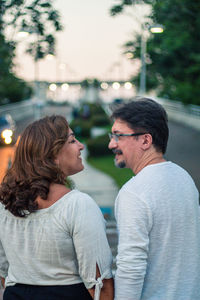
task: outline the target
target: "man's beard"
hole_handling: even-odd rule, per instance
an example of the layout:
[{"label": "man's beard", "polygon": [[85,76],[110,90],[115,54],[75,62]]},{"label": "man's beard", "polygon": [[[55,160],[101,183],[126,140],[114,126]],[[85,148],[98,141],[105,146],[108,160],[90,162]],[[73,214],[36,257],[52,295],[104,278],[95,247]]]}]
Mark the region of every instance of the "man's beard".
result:
[{"label": "man's beard", "polygon": [[115,158],[114,163],[115,161],[115,166],[119,168],[125,168],[126,166],[126,165],[125,161],[123,161],[117,162]]},{"label": "man's beard", "polygon": [[[123,161],[117,162],[116,158],[114,161],[116,167],[121,168],[125,168],[126,166],[126,165],[125,161]],[[122,154],[122,151],[120,150],[113,149],[113,153],[116,154]]]}]

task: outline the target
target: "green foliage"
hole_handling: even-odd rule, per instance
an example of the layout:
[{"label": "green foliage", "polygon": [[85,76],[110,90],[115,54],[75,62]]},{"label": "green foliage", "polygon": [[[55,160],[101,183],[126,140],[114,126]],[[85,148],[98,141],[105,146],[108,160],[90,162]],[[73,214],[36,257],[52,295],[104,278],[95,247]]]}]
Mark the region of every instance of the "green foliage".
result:
[{"label": "green foliage", "polygon": [[[95,137],[91,138],[91,129],[95,127],[100,127],[107,131],[110,130],[110,120],[103,109],[101,105],[97,103],[82,103],[78,113],[78,116],[71,121],[70,126],[74,132],[77,137],[83,139],[84,137],[89,153],[89,155],[93,157],[110,154],[110,150],[108,150],[109,137],[107,133],[100,136]],[[85,116],[84,107],[87,106],[87,110],[89,113]],[[77,116],[77,111],[76,114]]]},{"label": "green foliage", "polygon": [[40,0],[33,0],[29,1],[21,0],[16,0],[10,1],[0,0],[0,30],[1,34],[5,34],[4,30],[8,28],[10,32],[15,32],[23,30],[30,33],[34,38],[27,46],[27,52],[31,54],[34,58],[36,60],[43,58],[46,54],[55,52],[55,39],[54,35],[55,31],[59,31],[63,29],[60,22],[60,17],[58,11],[53,8],[52,1]]},{"label": "green foliage", "polygon": [[89,157],[88,160],[89,164],[90,164],[94,167],[111,176],[115,181],[119,188],[121,188],[123,184],[124,184],[133,176],[133,172],[129,169],[120,169],[114,166],[114,155],[110,155],[110,154],[106,156],[96,157]]},{"label": "green foliage", "polygon": [[108,134],[103,134],[105,135],[98,136],[94,138],[88,139],[87,142],[87,146],[89,153],[89,157],[93,157],[102,156],[110,154],[110,150],[108,149],[109,139]]},{"label": "green foliage", "polygon": [[81,118],[78,118],[71,121],[70,126],[77,137],[85,138],[89,138],[90,137],[90,133],[92,125],[91,121],[89,120],[85,120]]},{"label": "green foliage", "polygon": [[89,105],[91,113],[91,117],[92,116],[95,114],[101,115],[104,116],[106,115],[105,112],[102,107],[101,104],[97,103],[86,103]]},{"label": "green foliage", "polygon": [[91,129],[94,127],[105,127],[110,125],[110,120],[103,109],[101,105],[97,103],[91,103],[85,102],[81,104],[81,106],[76,114],[79,114],[74,118],[70,124],[70,126],[78,137],[86,138],[90,137]]},{"label": "green foliage", "polygon": [[[167,97],[174,100],[178,100],[190,105],[190,103],[200,105],[199,82],[200,84],[200,56],[199,52],[200,46],[200,2],[195,0],[157,0],[153,1],[147,0],[140,0],[136,1],[132,0],[130,4],[139,3],[152,4],[152,12],[150,16],[153,24],[162,24],[165,30],[161,35],[157,34],[152,34],[147,42],[147,89],[156,89],[158,96]],[[140,58],[140,36],[136,35],[133,41],[126,43],[125,47],[126,51],[131,49],[134,53],[134,58]],[[121,6],[120,14],[129,3],[122,0],[118,5]],[[119,14],[117,6],[113,6],[110,14],[115,15]],[[138,83],[138,77],[134,79]]]},{"label": "green foliage", "polygon": [[24,81],[17,78],[15,76],[12,72],[12,69],[13,65],[12,60],[14,56],[14,52],[15,46],[14,44],[10,42],[6,42],[2,34],[0,34],[0,105],[3,104],[7,103],[20,101],[26,99],[30,97],[32,91],[31,89]]},{"label": "green foliage", "polygon": [[[29,1],[21,0],[12,0],[8,1],[4,0],[0,0],[0,105],[9,102],[15,102],[23,100],[30,97],[31,93],[31,89],[24,81],[17,78],[13,73],[13,60],[15,56],[15,51],[17,43],[13,40],[17,32],[23,30],[29,32],[33,39],[27,46],[26,51],[31,54],[34,58],[36,60],[43,58],[48,53],[54,53],[55,42],[54,33],[62,29],[59,19],[60,19],[58,12],[52,7],[52,0],[48,1],[42,0],[33,0]],[[5,34],[5,30],[8,32],[7,37],[10,41],[6,41]]]},{"label": "green foliage", "polygon": [[11,73],[6,76],[2,78],[0,78],[0,106],[1,104],[17,102],[30,98],[32,91],[31,87],[28,86],[24,81],[17,78]]},{"label": "green foliage", "polygon": [[93,126],[97,127],[106,126],[110,124],[110,120],[107,115],[103,114],[92,114],[91,120],[93,125]]}]

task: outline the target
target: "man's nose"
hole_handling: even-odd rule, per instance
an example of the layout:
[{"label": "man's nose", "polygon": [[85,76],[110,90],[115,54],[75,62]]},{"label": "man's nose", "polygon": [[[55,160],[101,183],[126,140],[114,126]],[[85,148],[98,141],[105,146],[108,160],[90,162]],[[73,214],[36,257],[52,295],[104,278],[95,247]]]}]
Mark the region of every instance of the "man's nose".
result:
[{"label": "man's nose", "polygon": [[117,147],[117,145],[116,141],[112,138],[109,143],[108,146],[109,149],[112,149]]}]

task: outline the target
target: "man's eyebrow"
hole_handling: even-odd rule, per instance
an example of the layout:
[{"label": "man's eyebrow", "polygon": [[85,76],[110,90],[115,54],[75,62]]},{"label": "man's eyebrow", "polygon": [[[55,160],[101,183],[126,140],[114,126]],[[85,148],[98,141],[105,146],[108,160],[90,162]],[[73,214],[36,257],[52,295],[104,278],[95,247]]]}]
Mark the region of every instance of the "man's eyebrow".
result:
[{"label": "man's eyebrow", "polygon": [[120,134],[120,131],[116,130],[114,130],[113,133],[118,134]]},{"label": "man's eyebrow", "polygon": [[75,135],[72,131],[72,133],[70,133],[68,137],[72,136],[75,137]]}]

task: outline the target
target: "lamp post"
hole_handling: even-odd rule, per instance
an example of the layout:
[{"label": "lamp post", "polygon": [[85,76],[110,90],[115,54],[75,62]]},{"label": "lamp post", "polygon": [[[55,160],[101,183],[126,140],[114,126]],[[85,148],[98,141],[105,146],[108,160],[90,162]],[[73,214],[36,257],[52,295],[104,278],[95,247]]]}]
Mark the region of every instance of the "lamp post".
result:
[{"label": "lamp post", "polygon": [[[143,28],[141,36],[141,53],[140,51],[141,63],[140,80],[139,93],[142,95],[146,93],[146,52],[147,54],[146,47],[146,42],[147,42],[145,34],[145,29]],[[163,26],[159,24],[157,24],[149,27],[149,30],[153,33],[162,33],[164,30]]]}]

